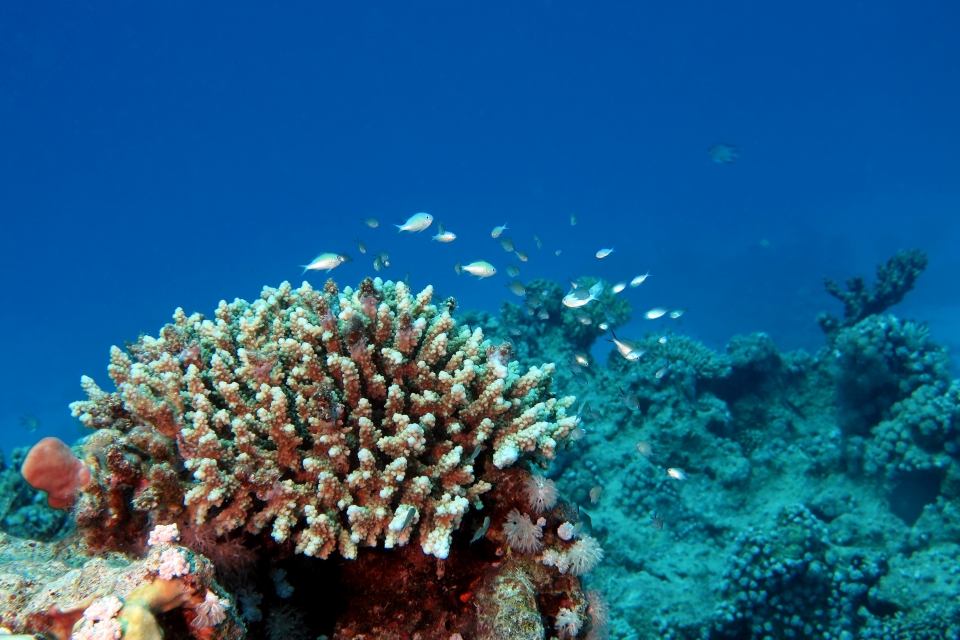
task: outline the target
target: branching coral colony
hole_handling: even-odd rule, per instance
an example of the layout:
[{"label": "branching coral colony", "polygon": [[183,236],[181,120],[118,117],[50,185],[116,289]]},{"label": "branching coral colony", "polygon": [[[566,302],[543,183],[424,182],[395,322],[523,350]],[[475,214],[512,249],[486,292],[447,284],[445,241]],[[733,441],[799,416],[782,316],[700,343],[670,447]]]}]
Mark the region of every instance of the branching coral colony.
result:
[{"label": "branching coral colony", "polygon": [[94,546],[118,549],[141,543],[152,525],[210,528],[220,537],[268,535],[299,553],[326,559],[334,550],[351,559],[361,546],[404,546],[416,532],[424,553],[446,559],[452,536],[470,506],[481,507],[480,498],[492,486],[475,475],[475,467],[487,459],[502,470],[523,456],[551,458],[576,423],[572,397],[554,398],[549,393],[554,364],[546,364],[521,374],[507,344],[495,347],[484,341],[481,331],[455,325],[452,298],[434,306],[432,286],[414,296],[405,284],[366,279],[356,290],[341,290],[330,280],[321,292],[309,286],[266,288],[256,302],[221,302],[212,320],[178,310],[156,339],[145,335],[125,351],[113,346],[108,371],[118,390],[107,394],[86,376],[82,382],[89,399],[72,405],[73,414],[95,432],[84,445],[85,461],[93,470],[93,480],[80,492],[75,511],[79,528]]}]

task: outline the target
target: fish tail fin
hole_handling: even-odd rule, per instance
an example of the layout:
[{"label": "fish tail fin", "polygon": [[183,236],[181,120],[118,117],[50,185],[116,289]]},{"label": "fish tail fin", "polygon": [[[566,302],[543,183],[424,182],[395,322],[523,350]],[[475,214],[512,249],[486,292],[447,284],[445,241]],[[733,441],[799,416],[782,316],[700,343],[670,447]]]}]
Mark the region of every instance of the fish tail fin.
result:
[{"label": "fish tail fin", "polygon": [[398,229],[398,234],[402,232],[404,230],[402,225],[396,225],[395,223],[394,227],[395,225]]},{"label": "fish tail fin", "polygon": [[309,267],[308,265],[297,265],[303,267],[303,271],[301,275],[305,274]]}]

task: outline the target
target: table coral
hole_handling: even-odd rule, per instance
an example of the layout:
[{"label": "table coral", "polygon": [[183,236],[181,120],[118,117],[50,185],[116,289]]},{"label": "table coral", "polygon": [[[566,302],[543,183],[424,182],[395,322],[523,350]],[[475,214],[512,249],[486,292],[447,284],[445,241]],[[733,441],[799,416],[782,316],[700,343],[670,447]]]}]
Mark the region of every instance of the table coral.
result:
[{"label": "table coral", "polygon": [[258,301],[221,302],[212,320],[178,310],[157,338],[143,336],[125,351],[113,346],[108,371],[118,390],[108,394],[87,377],[82,382],[89,399],[72,405],[74,415],[95,431],[85,445],[86,461],[94,470],[94,481],[81,494],[75,511],[79,527],[93,544],[115,548],[143,538],[147,522],[212,528],[218,536],[269,533],[276,542],[293,546],[296,552],[326,558],[335,550],[352,559],[360,546],[404,546],[417,529],[423,552],[445,559],[453,531],[491,485],[476,476],[475,467],[486,460],[503,469],[524,456],[552,457],[578,419],[566,413],[575,398],[553,398],[549,393],[554,365],[532,367],[522,375],[507,343],[494,348],[479,330],[456,326],[452,298],[434,306],[431,286],[414,296],[405,284],[366,279],[357,289],[340,289],[330,280],[320,292],[306,283],[296,290],[288,283],[264,289]]}]

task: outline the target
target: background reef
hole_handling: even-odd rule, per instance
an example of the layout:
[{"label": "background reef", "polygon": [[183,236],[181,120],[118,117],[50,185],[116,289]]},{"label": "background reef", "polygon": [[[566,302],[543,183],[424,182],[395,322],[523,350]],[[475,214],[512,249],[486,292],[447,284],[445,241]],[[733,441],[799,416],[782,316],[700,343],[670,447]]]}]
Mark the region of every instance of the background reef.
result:
[{"label": "background reef", "polygon": [[[925,324],[888,313],[912,287],[927,261],[921,252],[901,252],[880,267],[872,290],[854,278],[845,294],[828,281],[827,290],[846,302],[844,319],[819,320],[828,341],[818,352],[780,352],[766,333],[733,337],[721,353],[683,335],[679,321],[651,323],[657,328],[634,342],[643,355],[634,363],[598,344],[604,322],[614,329],[632,316],[629,304],[609,292],[580,311],[558,305],[559,286],[546,280],[531,283],[526,305],[504,303],[499,316],[465,310],[448,353],[484,353],[475,336],[486,336],[488,366],[472,396],[506,379],[508,389],[522,381],[519,371],[541,371],[545,360],[559,363],[551,380],[555,392],[578,395],[580,427],[558,441],[555,461],[524,456],[522,466],[498,470],[487,453],[476,458],[486,506],[454,524],[447,562],[427,554],[430,527],[421,530],[420,545],[380,548],[391,521],[409,519],[404,508],[386,514],[382,529],[357,547],[339,542],[355,558],[306,559],[276,534],[258,537],[259,527],[238,535],[180,516],[177,508],[132,504],[155,521],[174,519],[186,533],[181,550],[197,577],[191,593],[208,591],[235,603],[221,637],[247,630],[272,637],[312,637],[335,630],[336,637],[391,637],[402,628],[429,637],[580,637],[717,639],[722,638],[950,638],[960,633],[960,509],[960,381],[951,378],[948,352],[931,339]],[[58,572],[96,584],[123,574],[128,594],[157,570],[135,539],[147,532],[146,521],[124,515],[128,555],[103,556],[106,508],[108,467],[80,510],[89,514],[78,531],[16,473],[25,453],[18,451],[1,471],[9,503],[1,523],[10,536],[52,541],[53,547],[25,547],[8,537],[0,541],[8,558],[33,558],[36,568],[0,577],[25,593],[11,618],[49,621],[50,593],[78,595],[62,585],[44,595],[23,585],[50,585]],[[269,309],[275,297],[296,319],[301,304],[328,306],[356,336],[341,336],[345,345],[386,338],[380,324],[392,313],[423,317],[411,361],[431,353],[449,322],[424,293],[415,299],[403,286],[376,282],[353,291],[265,290],[262,306],[220,308],[220,320],[231,318],[240,341],[250,346],[257,326],[277,326]],[[101,451],[111,429],[129,430],[138,419],[117,413],[116,404],[87,384],[91,400],[77,407],[102,429],[82,449]],[[190,351],[189,326],[202,327],[197,319],[168,326],[162,335],[193,366],[217,350]],[[119,385],[150,424],[165,424],[157,403]],[[267,380],[280,358],[266,370],[242,352],[237,366],[253,381]],[[144,363],[161,363],[163,350],[142,341],[133,352]],[[497,345],[508,344],[515,363],[496,376]],[[197,417],[179,445],[181,452],[198,450]],[[158,622],[173,638],[188,631],[168,615]],[[529,300],[542,296],[548,317],[531,319]],[[130,378],[131,364],[113,355],[114,376]],[[577,363],[575,354],[606,354],[606,362]],[[139,438],[132,451],[169,451]],[[323,402],[350,395],[346,386],[333,386]],[[294,524],[302,554],[310,530]],[[409,610],[410,592],[420,593],[422,606]],[[195,334],[221,343],[209,326]],[[386,326],[403,341],[403,322]],[[259,505],[277,512],[261,488]],[[375,620],[404,620],[392,631]],[[671,477],[666,469],[683,470],[686,480]],[[422,504],[428,524],[436,507]],[[346,349],[344,356],[356,360],[362,351]],[[529,484],[545,467],[547,479]],[[322,325],[325,311],[309,317]],[[339,349],[328,335],[326,349]]]}]

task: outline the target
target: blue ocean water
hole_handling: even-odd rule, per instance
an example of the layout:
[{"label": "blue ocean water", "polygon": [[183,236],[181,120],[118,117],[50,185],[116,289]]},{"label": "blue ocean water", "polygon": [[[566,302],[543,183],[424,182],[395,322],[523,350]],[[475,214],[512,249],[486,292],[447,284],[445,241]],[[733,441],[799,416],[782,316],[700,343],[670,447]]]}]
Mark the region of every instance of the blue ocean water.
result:
[{"label": "blue ocean water", "polygon": [[[210,313],[220,299],[254,298],[262,285],[302,280],[299,266],[321,251],[345,252],[356,258],[332,274],[345,285],[373,274],[371,254],[359,255],[354,238],[392,257],[387,276],[435,286],[467,308],[494,309],[507,297],[505,265],[516,262],[489,237],[492,226],[506,223],[517,247],[530,253],[521,278],[597,275],[613,281],[650,271],[650,280],[629,294],[637,309],[661,304],[690,307],[683,330],[716,347],[736,333],[763,330],[783,349],[823,344],[812,317],[839,305],[822,292],[822,276],[872,275],[875,265],[902,247],[928,251],[932,265],[906,303],[893,311],[928,320],[938,341],[958,347],[960,205],[960,42],[954,37],[960,9],[952,2],[772,5],[768,3],[581,3],[560,1],[473,5],[442,3],[260,4],[8,3],[0,7],[0,196],[5,301],[0,319],[8,365],[0,372],[0,422],[4,446],[26,444],[39,435],[75,433],[65,405],[80,396],[79,375],[102,378],[107,347],[157,330],[177,307]],[[397,236],[391,224],[421,210],[430,212],[459,238],[443,246],[425,234]],[[501,273],[485,281],[454,275],[454,263],[488,259]],[[714,164],[705,150],[718,141],[738,146],[742,157],[733,164]],[[28,413],[40,418],[40,431],[28,434],[18,423]],[[374,231],[359,222],[368,215],[382,222]],[[602,246],[616,248],[604,261],[593,256]]]}]

